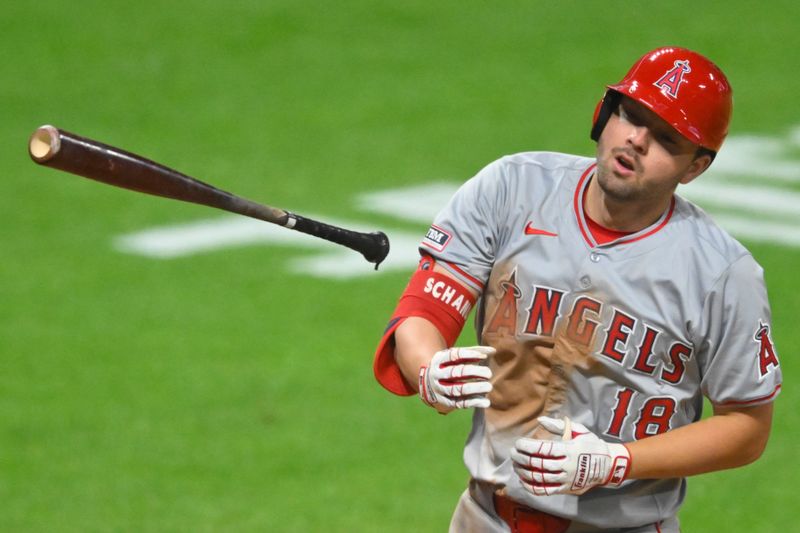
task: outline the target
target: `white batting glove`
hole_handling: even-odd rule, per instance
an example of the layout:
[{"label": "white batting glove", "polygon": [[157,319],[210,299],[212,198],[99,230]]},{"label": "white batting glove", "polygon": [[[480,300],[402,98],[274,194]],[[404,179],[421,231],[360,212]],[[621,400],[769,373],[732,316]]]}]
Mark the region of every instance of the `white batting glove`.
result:
[{"label": "white batting glove", "polygon": [[491,406],[487,395],[492,389],[491,378],[493,373],[487,366],[480,364],[497,351],[488,345],[463,348],[450,348],[435,353],[428,366],[421,366],[419,376],[419,393],[422,400],[427,404],[444,413],[457,409],[463,409],[476,407],[485,408]]},{"label": "white batting glove", "polygon": [[562,441],[556,441],[521,438],[517,440],[511,454],[515,471],[525,488],[539,496],[558,494],[582,494],[596,486],[618,487],[627,477],[631,463],[630,453],[624,445],[604,441],[581,424],[571,422],[566,416],[563,420],[540,416],[538,420],[545,429],[562,437]]}]

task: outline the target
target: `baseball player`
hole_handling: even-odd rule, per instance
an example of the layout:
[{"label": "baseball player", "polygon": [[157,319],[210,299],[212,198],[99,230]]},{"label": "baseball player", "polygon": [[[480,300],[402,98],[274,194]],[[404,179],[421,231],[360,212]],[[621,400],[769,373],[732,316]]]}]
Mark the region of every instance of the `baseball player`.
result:
[{"label": "baseball player", "polygon": [[[463,454],[471,479],[452,516],[451,532],[585,532],[598,531],[679,532],[677,514],[686,494],[686,476],[746,465],[762,455],[771,429],[772,403],[781,388],[781,370],[771,336],[771,315],[762,270],[750,253],[697,207],[674,193],[678,185],[690,183],[709,167],[727,135],[733,98],[726,76],[708,58],[687,49],[667,46],[645,54],[618,84],[609,86],[595,111],[591,136],[597,143],[596,158],[541,152],[519,153],[491,163],[461,187],[433,223],[420,246],[421,262],[401,297],[375,355],[374,368],[378,381],[393,394],[420,396],[423,402],[441,413],[473,408],[473,425]],[[453,347],[473,307],[479,346]],[[704,396],[713,406],[713,414],[701,420]]]}]

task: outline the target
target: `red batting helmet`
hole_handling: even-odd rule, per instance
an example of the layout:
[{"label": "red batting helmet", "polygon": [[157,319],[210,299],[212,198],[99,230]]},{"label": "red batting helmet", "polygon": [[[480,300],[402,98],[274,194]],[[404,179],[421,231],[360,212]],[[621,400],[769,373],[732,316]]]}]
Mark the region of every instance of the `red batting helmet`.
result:
[{"label": "red batting helmet", "polygon": [[705,57],[688,49],[676,47],[663,47],[649,52],[638,60],[619,83],[607,86],[607,92],[595,110],[591,138],[597,141],[610,115],[616,108],[620,95],[624,95],[648,107],[690,141],[714,152],[719,150],[727,134],[732,108],[732,90],[725,75],[715,64]]}]

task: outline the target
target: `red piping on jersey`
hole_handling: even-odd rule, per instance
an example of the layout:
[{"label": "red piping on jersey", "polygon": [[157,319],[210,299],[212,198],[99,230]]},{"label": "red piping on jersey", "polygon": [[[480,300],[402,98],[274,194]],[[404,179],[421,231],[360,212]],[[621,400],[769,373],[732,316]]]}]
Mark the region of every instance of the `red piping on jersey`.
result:
[{"label": "red piping on jersey", "polygon": [[674,195],[671,199],[670,206],[666,215],[660,224],[659,224],[651,230],[646,233],[633,238],[628,239],[624,239],[615,243],[616,244],[625,244],[634,242],[645,238],[657,232],[663,228],[668,223],[672,216],[674,212],[675,206],[675,200]]},{"label": "red piping on jersey", "polygon": [[744,406],[768,401],[773,399],[779,393],[781,389],[780,383],[771,393],[762,397],[751,400],[743,401],[733,401],[727,402],[720,404],[716,404],[722,406]]},{"label": "red piping on jersey", "polygon": [[588,229],[584,226],[580,212],[580,197],[584,187],[584,183],[596,167],[596,163],[592,163],[583,173],[579,181],[574,194],[574,210],[579,228],[585,240],[590,247],[594,246],[593,240],[588,232]]},{"label": "red piping on jersey", "polygon": [[464,270],[454,264],[444,261],[440,261],[447,265],[447,266],[455,271],[459,274],[463,276],[478,287],[482,291],[485,285],[480,281],[474,277],[469,274]]},{"label": "red piping on jersey", "polygon": [[[589,230],[584,223],[581,213],[581,207],[580,202],[586,187],[585,182],[592,172],[597,167],[595,162],[584,172],[579,181],[574,194],[574,209],[579,228],[586,242],[591,247],[597,246]],[[674,212],[676,202],[673,195],[670,202],[670,206],[662,221],[656,226],[646,233],[626,239],[615,241],[614,244],[628,244],[646,238],[662,229],[670,220]]]}]

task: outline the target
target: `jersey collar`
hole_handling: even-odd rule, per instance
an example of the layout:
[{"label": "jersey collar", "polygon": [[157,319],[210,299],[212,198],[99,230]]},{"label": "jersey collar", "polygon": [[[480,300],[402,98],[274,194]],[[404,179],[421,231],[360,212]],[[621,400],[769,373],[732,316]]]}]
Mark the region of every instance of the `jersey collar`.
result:
[{"label": "jersey collar", "polygon": [[596,163],[592,163],[584,172],[579,180],[574,193],[573,202],[573,207],[579,229],[582,236],[587,245],[592,248],[616,246],[616,245],[629,244],[646,238],[658,232],[665,227],[673,215],[675,208],[675,196],[671,198],[670,206],[654,224],[635,233],[620,238],[602,245],[598,244],[591,233],[584,208],[584,197],[589,184],[596,168]]}]

